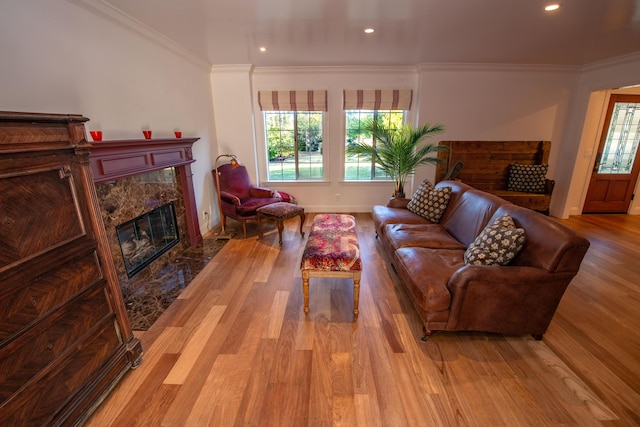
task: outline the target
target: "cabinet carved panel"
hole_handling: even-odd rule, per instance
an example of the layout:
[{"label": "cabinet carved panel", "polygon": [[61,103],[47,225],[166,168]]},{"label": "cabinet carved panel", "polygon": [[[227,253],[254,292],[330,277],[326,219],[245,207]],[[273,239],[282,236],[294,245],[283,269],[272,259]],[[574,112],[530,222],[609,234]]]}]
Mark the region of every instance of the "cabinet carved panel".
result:
[{"label": "cabinet carved panel", "polygon": [[88,119],[77,115],[64,115],[0,112],[0,425],[73,425],[82,423],[122,376],[141,361],[142,350],[130,327],[100,213],[89,163],[89,145],[85,140],[84,122]]}]

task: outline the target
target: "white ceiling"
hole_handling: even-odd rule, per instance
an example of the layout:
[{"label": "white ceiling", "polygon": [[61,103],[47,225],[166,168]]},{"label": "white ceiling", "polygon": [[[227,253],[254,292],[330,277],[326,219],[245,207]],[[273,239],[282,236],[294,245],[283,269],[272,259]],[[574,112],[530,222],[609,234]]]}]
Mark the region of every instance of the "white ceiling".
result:
[{"label": "white ceiling", "polygon": [[[110,4],[174,41],[199,57],[213,64],[252,64],[256,66],[331,65],[408,65],[422,63],[478,63],[584,65],[640,51],[640,0],[558,0],[562,7],[554,13],[545,12],[542,8],[553,0],[203,0],[105,0]],[[375,33],[368,35],[363,32],[364,27],[375,27]],[[259,46],[265,46],[268,50],[261,54]]]}]

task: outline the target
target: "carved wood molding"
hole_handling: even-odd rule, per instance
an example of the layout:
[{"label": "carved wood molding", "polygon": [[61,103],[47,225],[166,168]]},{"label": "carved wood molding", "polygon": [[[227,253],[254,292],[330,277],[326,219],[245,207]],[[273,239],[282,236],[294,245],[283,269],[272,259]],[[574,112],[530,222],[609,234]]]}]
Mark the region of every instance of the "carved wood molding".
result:
[{"label": "carved wood molding", "polygon": [[147,139],[104,141],[93,143],[91,147],[91,167],[95,183],[108,181],[171,167],[177,167],[193,163],[192,146],[199,138],[172,139]]}]

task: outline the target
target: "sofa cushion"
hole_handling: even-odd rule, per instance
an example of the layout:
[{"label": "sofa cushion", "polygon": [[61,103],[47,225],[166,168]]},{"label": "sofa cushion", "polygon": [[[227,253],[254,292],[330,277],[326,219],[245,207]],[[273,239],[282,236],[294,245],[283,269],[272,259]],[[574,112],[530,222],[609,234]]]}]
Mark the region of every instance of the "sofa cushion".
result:
[{"label": "sofa cushion", "polygon": [[390,224],[385,226],[385,230],[384,235],[394,249],[405,247],[418,247],[438,249],[466,249],[464,245],[459,242],[454,238],[439,224]]},{"label": "sofa cushion", "polygon": [[452,190],[451,187],[444,187],[434,188],[430,181],[424,180],[418,187],[411,200],[407,205],[408,210],[425,218],[435,223],[439,222],[440,219],[446,209],[450,199]]},{"label": "sofa cushion", "polygon": [[396,251],[394,256],[396,269],[403,281],[411,297],[415,303],[427,311],[440,311],[447,310],[451,303],[451,295],[447,286],[450,277],[459,269],[464,266],[464,250],[445,250],[425,248],[401,248]]},{"label": "sofa cushion", "polygon": [[384,227],[388,224],[396,224],[400,223],[407,224],[428,224],[430,222],[424,218],[404,208],[391,208],[380,205],[375,205],[372,209],[372,215],[376,232],[381,236],[384,232]]},{"label": "sofa cushion", "polygon": [[544,193],[546,190],[546,176],[548,169],[548,164],[529,165],[517,164],[511,164],[509,170],[508,185],[507,189],[510,191],[514,191],[534,193]]},{"label": "sofa cushion", "polygon": [[475,189],[471,189],[463,193],[448,206],[447,211],[440,222],[447,232],[466,247],[470,245],[489,222],[495,212],[499,207],[507,202],[499,197]]},{"label": "sofa cushion", "polygon": [[487,225],[465,252],[464,257],[465,264],[476,265],[505,265],[509,263],[523,247],[525,239],[524,229],[516,227],[510,215],[506,214],[495,219],[491,224]]},{"label": "sofa cushion", "polygon": [[280,200],[276,198],[251,198],[249,199],[241,200],[241,205],[236,208],[239,215],[244,216],[249,216],[256,215],[256,210],[261,207],[273,203],[279,202]]}]

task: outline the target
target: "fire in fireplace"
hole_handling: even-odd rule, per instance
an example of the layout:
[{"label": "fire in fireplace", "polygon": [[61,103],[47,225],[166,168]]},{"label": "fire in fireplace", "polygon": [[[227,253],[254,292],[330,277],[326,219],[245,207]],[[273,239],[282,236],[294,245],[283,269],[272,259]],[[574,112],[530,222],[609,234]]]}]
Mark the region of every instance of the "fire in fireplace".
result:
[{"label": "fire in fireplace", "polygon": [[127,276],[132,277],[179,242],[179,236],[174,204],[170,202],[117,226],[116,230],[126,270]]}]

